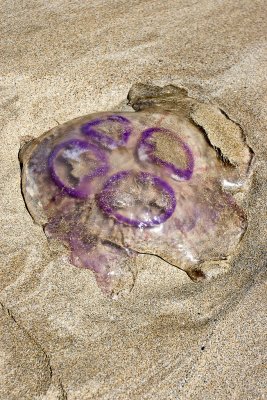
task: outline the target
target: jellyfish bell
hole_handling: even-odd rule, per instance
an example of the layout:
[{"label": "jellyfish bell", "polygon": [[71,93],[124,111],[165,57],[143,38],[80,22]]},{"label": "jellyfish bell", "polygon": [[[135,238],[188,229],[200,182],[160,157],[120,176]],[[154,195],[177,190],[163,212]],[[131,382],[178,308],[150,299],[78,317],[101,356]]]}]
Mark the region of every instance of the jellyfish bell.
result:
[{"label": "jellyfish bell", "polygon": [[[194,279],[199,280],[202,264],[214,260],[225,260],[235,248],[246,228],[246,216],[234,198],[234,190],[241,190],[245,183],[244,170],[223,161],[207,139],[203,131],[185,111],[188,107],[176,102],[173,90],[170,98],[170,93],[156,92],[153,107],[143,107],[142,99],[137,99],[141,111],[122,113],[98,113],[79,118],[57,127],[26,144],[20,154],[22,165],[22,190],[26,205],[34,220],[44,227],[47,238],[62,241],[70,255],[71,263],[80,268],[92,269],[98,282],[104,293],[113,293],[116,287],[132,286],[136,259],[140,252],[157,256],[188,273]],[[169,102],[168,108],[160,103],[165,94]],[[191,102],[186,97],[185,104]]]}]

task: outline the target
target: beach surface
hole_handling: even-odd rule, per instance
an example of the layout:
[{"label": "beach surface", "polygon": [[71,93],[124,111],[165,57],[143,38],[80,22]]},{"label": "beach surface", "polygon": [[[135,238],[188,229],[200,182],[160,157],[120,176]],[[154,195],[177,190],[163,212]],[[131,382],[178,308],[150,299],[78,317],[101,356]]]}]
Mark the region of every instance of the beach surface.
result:
[{"label": "beach surface", "polygon": [[[267,399],[266,309],[267,221],[267,127],[266,88],[267,64],[266,23],[267,3],[263,0],[217,0],[117,1],[93,0],[89,2],[36,0],[27,2],[0,1],[1,21],[0,31],[1,65],[0,90],[1,145],[0,150],[0,242],[1,288],[0,359],[0,398],[7,400],[52,400],[56,399],[81,400],[93,399],[110,400],[186,400]],[[243,201],[243,208],[247,216],[248,228],[236,250],[228,272],[198,283],[194,282],[182,271],[151,255],[138,257],[138,275],[133,289],[129,295],[112,300],[104,296],[90,271],[76,268],[59,251],[49,244],[41,227],[34,223],[26,208],[21,192],[21,174],[18,154],[21,142],[25,136],[37,137],[55,126],[85,114],[113,110],[131,110],[127,103],[127,94],[132,85],[138,83],[163,86],[170,84],[185,88],[191,97],[199,101],[216,105],[242,128],[245,141],[254,153],[250,184]]]}]

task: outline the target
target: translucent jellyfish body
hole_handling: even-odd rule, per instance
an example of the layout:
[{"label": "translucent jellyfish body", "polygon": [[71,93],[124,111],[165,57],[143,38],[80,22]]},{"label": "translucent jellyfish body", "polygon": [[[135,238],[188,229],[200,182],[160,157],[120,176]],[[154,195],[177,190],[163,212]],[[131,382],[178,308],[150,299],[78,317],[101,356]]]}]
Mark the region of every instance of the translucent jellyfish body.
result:
[{"label": "translucent jellyfish body", "polygon": [[42,224],[47,237],[61,241],[66,245],[72,265],[93,270],[102,290],[109,293],[123,289],[127,281],[133,281],[135,258],[139,253],[146,253],[160,257],[194,277],[206,261],[226,259],[237,244],[246,227],[246,220],[243,212],[233,197],[232,188],[240,186],[241,178],[236,168],[222,161],[208,141],[200,128],[189,119],[168,111],[155,109],[146,111],[122,113],[99,113],[76,119],[53,129],[27,145],[22,154],[23,170],[22,181],[23,193],[28,209],[37,223]]}]

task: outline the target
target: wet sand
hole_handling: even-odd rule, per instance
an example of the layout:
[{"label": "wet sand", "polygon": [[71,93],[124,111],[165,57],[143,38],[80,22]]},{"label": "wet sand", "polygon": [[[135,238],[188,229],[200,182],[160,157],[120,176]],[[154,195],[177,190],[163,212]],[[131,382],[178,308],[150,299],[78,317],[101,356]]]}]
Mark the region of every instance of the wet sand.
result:
[{"label": "wet sand", "polygon": [[[1,114],[0,180],[1,300],[2,307],[0,339],[1,353],[0,397],[4,399],[132,399],[266,399],[266,239],[267,149],[266,126],[266,1],[260,1],[152,1],[119,1],[91,1],[90,5],[83,2],[38,1],[23,3],[1,2]],[[91,272],[73,267],[57,248],[50,247],[41,228],[34,224],[25,207],[20,189],[20,170],[18,155],[21,138],[27,135],[36,137],[55,126],[76,117],[93,112],[129,108],[126,104],[126,97],[131,85],[138,82],[160,85],[173,84],[187,89],[191,97],[218,105],[230,118],[241,126],[247,143],[254,151],[253,172],[250,188],[243,205],[248,218],[248,228],[236,250],[230,271],[211,280],[195,283],[183,272],[154,257],[139,256],[137,281],[130,295],[114,301],[105,298],[99,289]]]}]

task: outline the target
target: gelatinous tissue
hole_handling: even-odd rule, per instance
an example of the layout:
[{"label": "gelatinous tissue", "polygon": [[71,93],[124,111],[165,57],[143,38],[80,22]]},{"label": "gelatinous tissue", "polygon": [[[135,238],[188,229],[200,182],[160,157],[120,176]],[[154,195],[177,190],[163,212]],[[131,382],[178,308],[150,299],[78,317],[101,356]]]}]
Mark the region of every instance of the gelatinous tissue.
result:
[{"label": "gelatinous tissue", "polygon": [[154,255],[187,272],[191,278],[196,279],[205,276],[203,265],[228,258],[238,243],[246,228],[246,217],[235,199],[235,192],[244,190],[251,159],[251,152],[244,142],[240,128],[213,106],[201,104],[187,97],[183,90],[171,86],[153,89],[144,85],[136,85],[129,94],[129,101],[138,112],[107,112],[88,115],[63,124],[25,145],[20,152],[20,158],[23,165],[22,176],[22,189],[27,208],[36,222],[43,226],[47,237],[64,243],[72,264],[78,267],[92,270],[101,289],[108,294],[115,294],[133,287],[136,271],[136,257],[141,253]]}]

